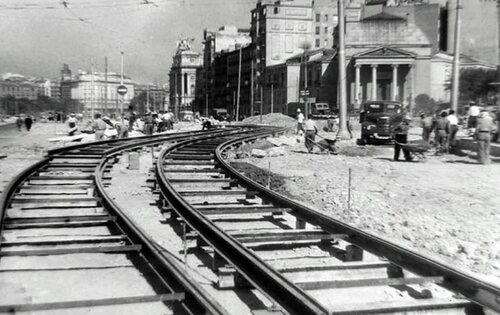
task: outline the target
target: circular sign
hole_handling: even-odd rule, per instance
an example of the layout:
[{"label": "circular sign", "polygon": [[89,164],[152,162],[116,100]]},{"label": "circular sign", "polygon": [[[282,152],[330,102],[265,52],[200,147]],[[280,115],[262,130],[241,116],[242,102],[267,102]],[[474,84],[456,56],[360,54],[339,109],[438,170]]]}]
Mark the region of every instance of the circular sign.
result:
[{"label": "circular sign", "polygon": [[121,95],[125,95],[128,91],[127,87],[124,85],[119,85],[117,88],[117,93]]}]

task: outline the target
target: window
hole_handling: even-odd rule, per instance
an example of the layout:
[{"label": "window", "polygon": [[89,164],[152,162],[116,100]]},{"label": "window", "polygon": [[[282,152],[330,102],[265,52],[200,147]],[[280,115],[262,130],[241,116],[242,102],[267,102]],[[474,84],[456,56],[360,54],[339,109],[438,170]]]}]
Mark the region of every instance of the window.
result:
[{"label": "window", "polygon": [[320,34],[320,27],[318,26],[316,26],[316,29],[315,34],[318,35]]},{"label": "window", "polygon": [[320,14],[316,14],[315,22],[316,20],[316,22],[320,22]]},{"label": "window", "polygon": [[279,8],[278,7],[274,7],[273,12],[275,13],[273,14],[278,14],[279,12]]},{"label": "window", "polygon": [[324,17],[324,21],[327,22],[328,20],[328,14],[325,14]]},{"label": "window", "polygon": [[324,46],[327,47],[328,45],[328,39],[324,39]]},{"label": "window", "polygon": [[315,46],[316,48],[320,47],[320,40],[319,39],[315,39]]},{"label": "window", "polygon": [[324,33],[327,34],[328,34],[328,27],[324,27]]}]

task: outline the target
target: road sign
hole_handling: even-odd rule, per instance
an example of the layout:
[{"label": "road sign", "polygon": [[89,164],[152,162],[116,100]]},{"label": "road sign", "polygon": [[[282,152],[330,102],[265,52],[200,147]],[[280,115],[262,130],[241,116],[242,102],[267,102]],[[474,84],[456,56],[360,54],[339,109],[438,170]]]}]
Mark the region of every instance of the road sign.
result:
[{"label": "road sign", "polygon": [[305,96],[309,95],[309,90],[301,90],[300,93],[301,96]]},{"label": "road sign", "polygon": [[124,85],[119,85],[117,88],[117,93],[123,96],[124,95],[128,92],[128,90],[126,86]]}]

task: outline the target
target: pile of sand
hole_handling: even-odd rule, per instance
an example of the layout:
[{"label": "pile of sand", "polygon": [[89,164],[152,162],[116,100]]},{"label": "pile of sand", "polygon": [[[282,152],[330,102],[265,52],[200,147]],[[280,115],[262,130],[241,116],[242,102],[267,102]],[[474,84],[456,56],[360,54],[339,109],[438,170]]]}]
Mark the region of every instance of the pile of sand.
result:
[{"label": "pile of sand", "polygon": [[273,126],[294,128],[295,126],[296,128],[297,120],[288,116],[284,115],[280,113],[272,113],[270,114],[262,115],[262,121],[260,115],[254,116],[249,117],[243,120],[242,123],[247,124],[261,124]]}]

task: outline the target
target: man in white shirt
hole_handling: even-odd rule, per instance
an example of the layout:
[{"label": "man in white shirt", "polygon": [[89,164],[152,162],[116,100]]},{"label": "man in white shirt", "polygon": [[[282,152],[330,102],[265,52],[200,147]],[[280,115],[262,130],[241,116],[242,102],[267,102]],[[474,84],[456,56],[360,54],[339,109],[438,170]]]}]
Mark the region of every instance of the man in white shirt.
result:
[{"label": "man in white shirt", "polygon": [[468,120],[468,128],[476,128],[477,124],[477,120],[480,113],[480,109],[479,108],[474,101],[469,102]]},{"label": "man in white shirt", "polygon": [[298,123],[297,124],[296,134],[300,134],[300,133],[304,132],[303,124],[304,122],[304,115],[302,114],[300,109],[297,109],[297,119]]},{"label": "man in white shirt", "polygon": [[458,130],[458,119],[456,115],[454,110],[449,110],[449,114],[446,118],[448,121],[449,134],[448,135],[448,150],[451,150],[456,144],[456,134]]},{"label": "man in white shirt", "polygon": [[315,135],[317,134],[318,130],[313,120],[309,117],[304,123],[305,135],[305,145],[309,153],[313,150],[315,143]]}]

